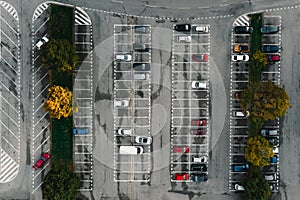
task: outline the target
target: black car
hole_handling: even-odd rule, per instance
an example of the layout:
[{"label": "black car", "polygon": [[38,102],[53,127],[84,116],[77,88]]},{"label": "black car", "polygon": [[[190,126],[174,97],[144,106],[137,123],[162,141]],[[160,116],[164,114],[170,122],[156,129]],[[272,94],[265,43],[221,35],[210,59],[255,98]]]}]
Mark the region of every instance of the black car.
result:
[{"label": "black car", "polygon": [[133,65],[133,69],[137,71],[150,71],[150,64],[148,63],[134,63]]},{"label": "black car", "polygon": [[260,32],[264,34],[273,34],[278,32],[279,31],[279,27],[277,26],[271,25],[267,25],[269,26],[265,26],[261,27]]},{"label": "black car", "polygon": [[194,181],[195,182],[206,182],[208,179],[207,173],[206,175],[205,173],[195,174],[194,173],[190,175],[190,180]]},{"label": "black car", "polygon": [[134,51],[143,52],[149,52],[149,45],[147,44],[138,43],[134,43],[133,46]]},{"label": "black car", "polygon": [[279,51],[279,47],[276,45],[263,45],[262,48],[262,53],[275,53]]},{"label": "black car", "polygon": [[203,172],[207,172],[207,165],[205,164],[192,164],[191,166],[191,170],[194,171]]},{"label": "black car", "polygon": [[253,28],[248,26],[237,26],[234,28],[234,32],[237,34],[249,34],[253,32]]},{"label": "black car", "polygon": [[175,25],[175,30],[178,31],[190,31],[191,29],[191,25],[189,24],[179,24]]}]

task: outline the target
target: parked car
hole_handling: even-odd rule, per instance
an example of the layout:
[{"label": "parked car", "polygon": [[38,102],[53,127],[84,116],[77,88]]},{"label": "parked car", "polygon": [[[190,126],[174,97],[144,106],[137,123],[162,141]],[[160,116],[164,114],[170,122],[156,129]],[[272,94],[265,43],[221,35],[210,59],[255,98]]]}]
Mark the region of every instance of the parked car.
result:
[{"label": "parked car", "polygon": [[135,140],[134,138],[135,143],[136,143],[144,145],[151,144],[152,142],[152,138],[147,136],[135,136]]},{"label": "parked car", "polygon": [[249,34],[253,32],[253,28],[248,26],[237,26],[234,28],[234,32],[237,34]]},{"label": "parked car", "polygon": [[183,35],[181,35],[177,37],[177,42],[191,42],[191,36]]},{"label": "parked car", "polygon": [[276,147],[280,146],[279,145],[279,139],[275,137],[273,138],[267,138],[270,143],[271,143]]},{"label": "parked car", "polygon": [[200,156],[192,156],[192,162],[199,163],[207,163],[208,161],[208,157],[204,155]]},{"label": "parked car", "polygon": [[237,99],[241,99],[242,95],[242,91],[238,91],[234,93],[234,97]]},{"label": "parked car", "polygon": [[205,164],[191,164],[191,169],[192,171],[203,172],[207,172],[207,165]]},{"label": "parked car", "polygon": [[280,56],[278,55],[266,55],[266,59],[268,63],[270,63],[279,62],[280,60]]},{"label": "parked car", "polygon": [[207,81],[192,81],[192,88],[195,89],[206,89],[207,87]]},{"label": "parked car", "polygon": [[89,129],[87,128],[79,127],[81,128],[74,127],[73,132],[74,135],[88,134],[89,133]]},{"label": "parked car", "polygon": [[207,123],[206,119],[196,119],[198,120],[195,119],[193,120],[192,121],[192,125],[195,126],[205,126]]},{"label": "parked car", "polygon": [[249,50],[249,46],[248,45],[236,44],[234,47],[234,52],[237,53],[247,53],[251,50]]},{"label": "parked car", "polygon": [[174,147],[173,150],[174,153],[189,153],[190,152],[190,148],[188,147]]},{"label": "parked car", "polygon": [[149,52],[149,50],[150,48],[148,44],[134,43],[133,46],[134,51],[141,52]]},{"label": "parked car", "polygon": [[192,173],[190,177],[190,181],[191,180],[195,182],[206,182],[208,179],[208,177],[206,173],[199,173],[201,174]]},{"label": "parked car", "polygon": [[189,174],[187,173],[176,173],[175,176],[175,180],[189,180]]},{"label": "parked car", "polygon": [[131,129],[119,128],[117,131],[118,135],[123,135],[121,136],[128,135],[132,135],[133,134],[133,130]]},{"label": "parked car", "polygon": [[119,153],[121,154],[130,155],[134,155],[141,154],[145,151],[144,150],[142,146],[120,146]]},{"label": "parked car", "polygon": [[134,27],[135,33],[150,33],[150,26],[136,26]]},{"label": "parked car", "polygon": [[233,116],[238,117],[249,117],[250,116],[250,112],[248,111],[245,112],[245,113],[241,111],[233,111]]},{"label": "parked car", "polygon": [[234,188],[236,191],[245,191],[244,187],[242,185],[236,184],[235,183]]},{"label": "parked car", "polygon": [[270,190],[273,191],[276,189],[276,184],[269,184],[270,186]]},{"label": "parked car", "polygon": [[134,63],[133,65],[133,69],[137,71],[150,71],[150,64],[148,63]]},{"label": "parked car", "polygon": [[206,133],[204,129],[193,129],[195,130],[191,130],[191,134],[194,135],[205,135]]},{"label": "parked car", "polygon": [[41,47],[41,46],[47,43],[48,41],[49,43],[49,38],[48,40],[47,36],[43,36],[41,40],[37,42],[36,46],[39,51]]},{"label": "parked car", "polygon": [[43,167],[43,166],[51,157],[51,155],[47,153],[43,153],[41,157],[35,164],[35,165],[32,166],[33,169],[36,170]]},{"label": "parked car", "polygon": [[190,31],[191,29],[191,25],[189,24],[179,24],[175,25],[174,29],[177,31]]},{"label": "parked car", "polygon": [[123,61],[128,62],[132,60],[132,55],[128,54],[117,54],[115,58],[117,62],[118,61]]},{"label": "parked car", "polygon": [[276,164],[278,159],[277,160],[277,156],[273,156],[270,160],[270,163]]},{"label": "parked car", "polygon": [[273,181],[277,180],[277,176],[275,172],[274,174],[268,175],[264,175],[265,179],[268,181]]},{"label": "parked car", "polygon": [[278,154],[279,152],[279,147],[274,146],[273,148],[273,152],[274,154]]},{"label": "parked car", "polygon": [[141,73],[135,73],[134,76],[134,80],[149,80],[150,78],[150,74],[146,73],[147,74]]},{"label": "parked car", "polygon": [[127,100],[115,100],[114,102],[114,106],[117,107],[128,107],[129,105],[129,101]]},{"label": "parked car", "polygon": [[278,32],[279,31],[279,27],[274,25],[267,25],[262,27],[261,26],[260,32],[264,34],[273,34]]},{"label": "parked car", "polygon": [[239,165],[238,163],[237,165],[233,165],[233,171],[236,172],[244,172],[248,170],[249,170],[249,165],[247,164]]},{"label": "parked car", "polygon": [[202,33],[209,33],[209,26],[205,25],[200,25],[202,26],[197,26],[193,27],[193,29],[195,32]]},{"label": "parked car", "polygon": [[262,136],[266,137],[273,136],[277,136],[278,134],[278,133],[277,129],[262,129],[260,132]]},{"label": "parked car", "polygon": [[277,45],[263,45],[262,48],[262,53],[275,53],[279,51],[279,46]]},{"label": "parked car", "polygon": [[206,54],[193,54],[192,56],[192,60],[195,62],[207,62],[208,60],[208,55]]},{"label": "parked car", "polygon": [[245,62],[249,61],[249,55],[232,55],[232,61],[236,62],[237,61],[247,61]]}]

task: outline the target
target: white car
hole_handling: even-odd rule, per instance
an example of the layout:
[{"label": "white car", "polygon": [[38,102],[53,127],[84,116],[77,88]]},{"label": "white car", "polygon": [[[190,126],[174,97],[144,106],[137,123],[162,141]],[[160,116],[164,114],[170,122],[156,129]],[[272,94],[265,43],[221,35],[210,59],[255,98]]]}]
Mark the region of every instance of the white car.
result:
[{"label": "white car", "polygon": [[132,60],[132,55],[128,54],[117,54],[115,58],[117,62],[118,61],[123,61],[128,62]]},{"label": "white car", "polygon": [[114,106],[117,107],[128,107],[129,105],[129,101],[127,100],[115,100],[114,102]]},{"label": "white car", "polygon": [[180,35],[179,37],[178,35],[177,41],[180,42],[191,42],[191,36],[184,35]]},{"label": "white car", "polygon": [[279,148],[276,146],[273,147],[273,152],[274,154],[278,154],[279,152]]},{"label": "white car", "polygon": [[244,187],[242,185],[236,184],[235,183],[234,188],[236,191],[245,191]]},{"label": "white car", "polygon": [[207,163],[208,161],[208,157],[204,155],[202,156],[194,156],[193,158],[193,162],[200,163]]},{"label": "white car", "polygon": [[152,138],[151,137],[143,136],[135,136],[135,142],[139,144],[151,144],[152,142]]},{"label": "white car", "polygon": [[249,55],[232,55],[232,61],[236,62],[237,61],[249,61]]},{"label": "white car", "polygon": [[209,31],[209,26],[196,26],[195,29],[196,32],[203,33],[208,33]]},{"label": "white car", "polygon": [[119,135],[132,135],[133,132],[132,129],[129,129],[119,128],[117,132]]},{"label": "white car", "polygon": [[49,42],[49,39],[45,36],[43,37],[42,38],[36,45],[37,49],[40,50],[41,46],[46,43]]},{"label": "white car", "polygon": [[207,87],[207,81],[193,81],[192,84],[192,88],[195,89],[206,89]]}]

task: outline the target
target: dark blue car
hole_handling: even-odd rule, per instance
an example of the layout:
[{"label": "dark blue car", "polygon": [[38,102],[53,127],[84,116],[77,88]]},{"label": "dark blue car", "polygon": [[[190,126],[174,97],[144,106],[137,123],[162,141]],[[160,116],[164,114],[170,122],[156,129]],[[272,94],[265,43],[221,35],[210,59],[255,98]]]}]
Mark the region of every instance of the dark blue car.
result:
[{"label": "dark blue car", "polygon": [[248,164],[244,164],[242,165],[233,165],[233,171],[236,172],[244,172],[248,170],[249,170],[249,165]]}]

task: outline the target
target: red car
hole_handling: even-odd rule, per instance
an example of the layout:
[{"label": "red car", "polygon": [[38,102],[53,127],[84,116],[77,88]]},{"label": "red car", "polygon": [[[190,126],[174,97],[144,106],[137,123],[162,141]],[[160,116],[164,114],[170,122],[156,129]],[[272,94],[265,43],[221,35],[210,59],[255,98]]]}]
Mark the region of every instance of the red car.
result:
[{"label": "red car", "polygon": [[47,153],[43,153],[40,159],[36,162],[34,166],[32,166],[34,170],[35,169],[36,170],[43,167],[44,164],[50,159],[51,155]]},{"label": "red car", "polygon": [[195,130],[191,130],[191,134],[196,135],[205,135],[205,130],[203,129],[197,129]]},{"label": "red car", "polygon": [[195,126],[205,126],[207,123],[206,119],[200,119],[198,120],[192,120],[192,125]]},{"label": "red car", "polygon": [[276,62],[280,61],[280,56],[278,55],[266,55],[267,62],[270,63]]},{"label": "red car", "polygon": [[173,150],[174,153],[189,153],[190,152],[190,148],[188,147],[174,147]]},{"label": "red car", "polygon": [[189,180],[189,174],[188,173],[184,173],[182,174],[176,173],[175,176],[175,180]]},{"label": "red car", "polygon": [[208,60],[208,55],[206,54],[193,54],[192,56],[192,60],[195,62],[207,62]]}]

